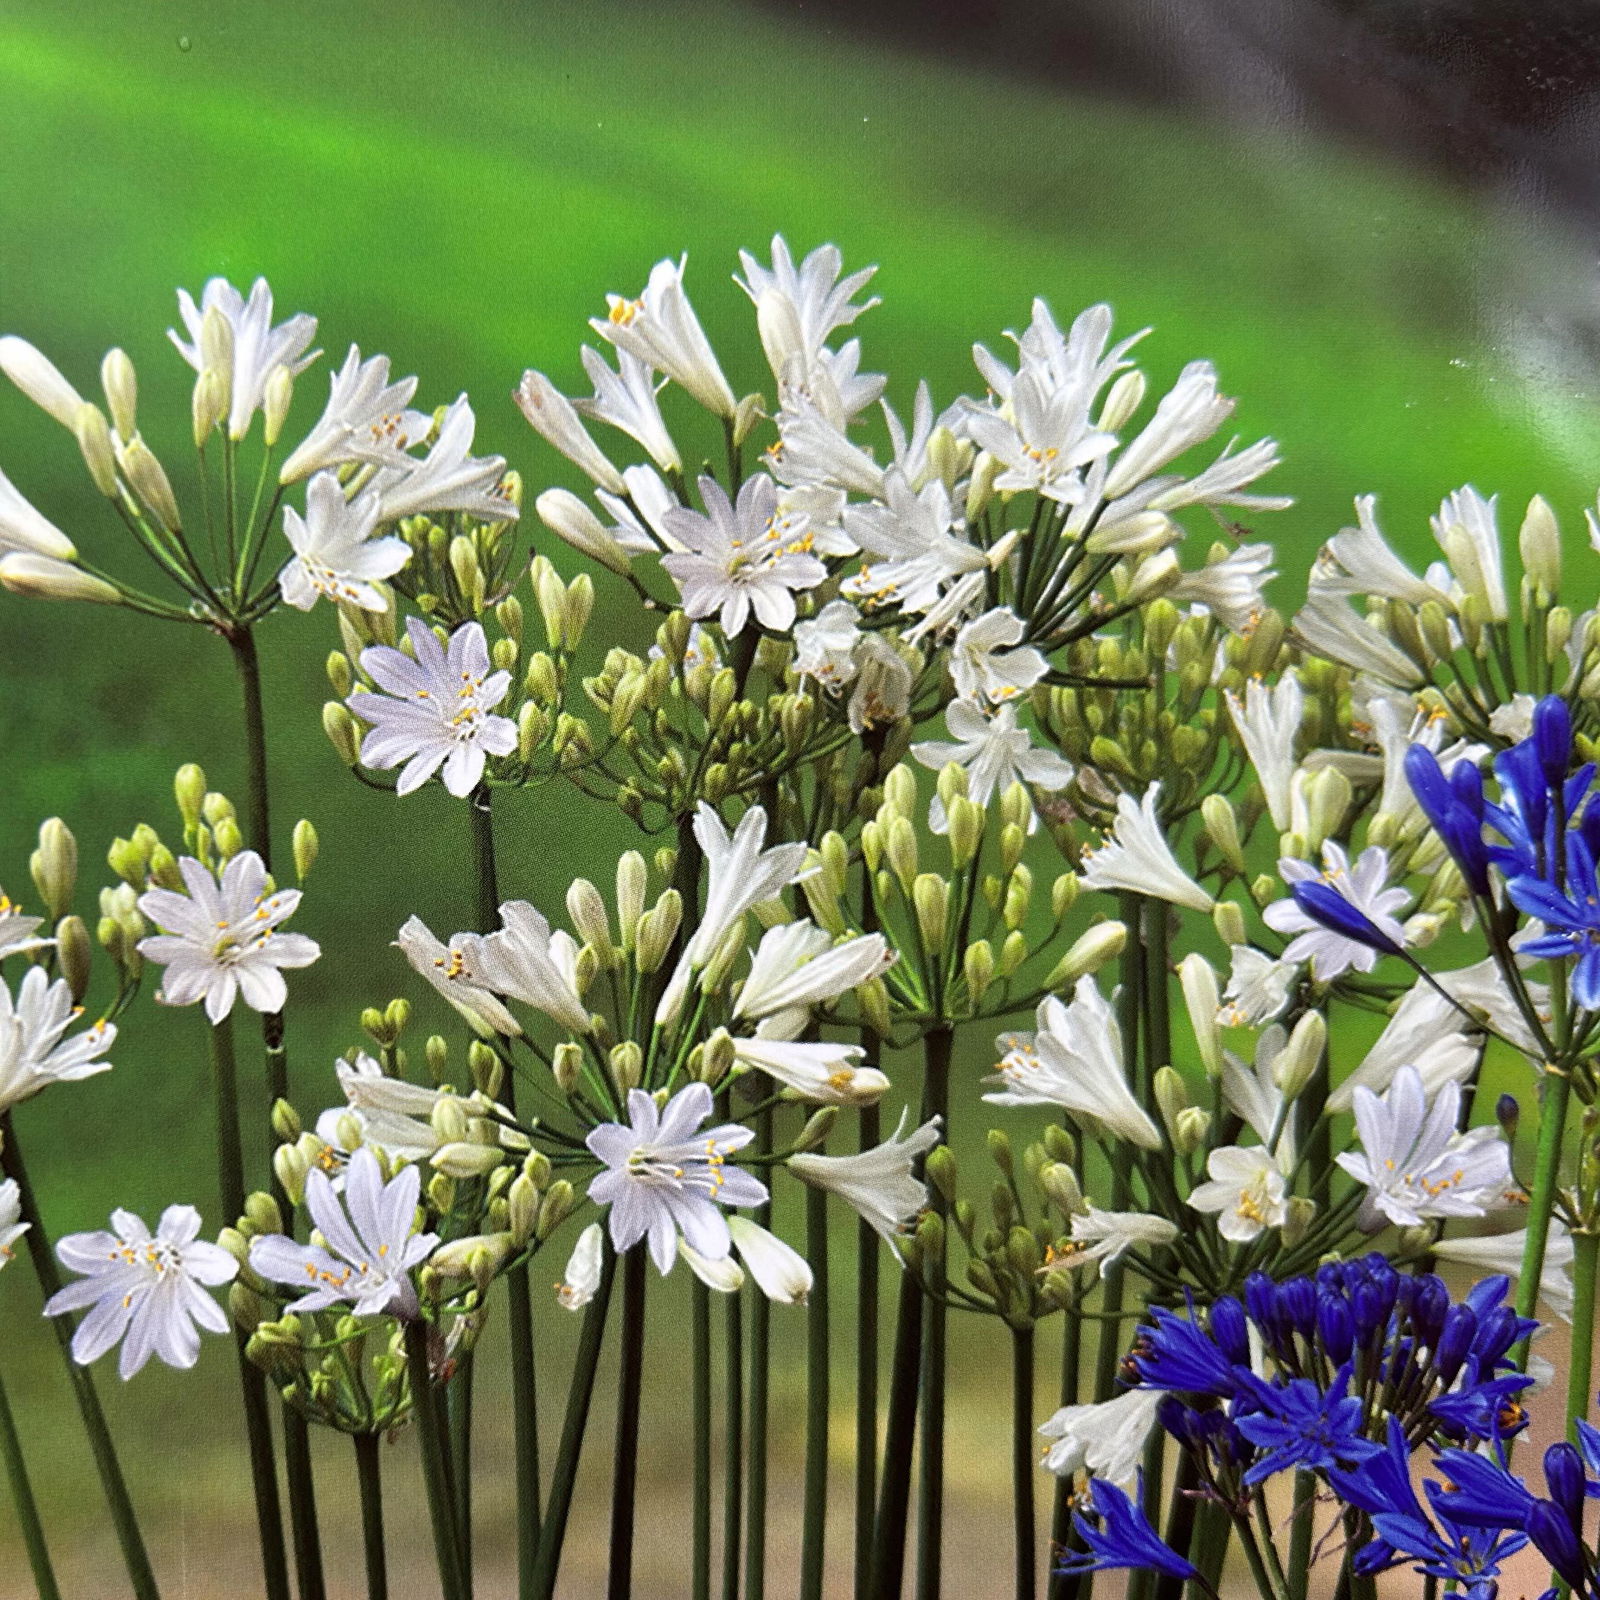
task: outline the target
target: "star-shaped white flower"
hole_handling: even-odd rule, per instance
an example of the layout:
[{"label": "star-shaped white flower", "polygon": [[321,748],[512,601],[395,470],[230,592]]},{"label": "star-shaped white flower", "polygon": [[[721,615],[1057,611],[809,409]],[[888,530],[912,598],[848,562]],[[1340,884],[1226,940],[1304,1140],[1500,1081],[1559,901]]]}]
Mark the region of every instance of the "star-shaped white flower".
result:
[{"label": "star-shaped white flower", "polygon": [[476,457],[471,454],[476,418],[464,392],[446,411],[428,454],[419,461],[408,457],[404,465],[380,468],[370,486],[381,502],[380,522],[392,522],[415,514],[457,511],[491,522],[515,521],[520,513],[503,488],[506,460],[498,455]]},{"label": "star-shaped white flower", "polygon": [[116,1039],[116,1026],[101,1020],[83,1032],[67,1037],[67,1029],[81,1014],[65,979],[51,980],[45,968],[35,965],[24,974],[14,1001],[10,989],[0,982],[0,1114],[55,1082],[74,1081],[110,1070],[112,1063],[102,1058]]},{"label": "star-shaped white flower", "polygon": [[839,1196],[892,1245],[928,1202],[925,1184],[914,1175],[914,1166],[939,1140],[940,1119],[936,1116],[906,1135],[907,1114],[903,1112],[895,1133],[877,1146],[853,1155],[833,1157],[806,1152],[789,1158],[789,1170],[808,1185]]},{"label": "star-shaped white flower", "polygon": [[287,486],[319,472],[356,462],[402,468],[407,465],[406,452],[431,432],[432,418],[409,407],[419,381],[411,376],[390,384],[390,358],[380,354],[363,362],[359,348],[353,343],[340,370],[331,376],[329,400],[319,421],[283,464],[279,481]]},{"label": "star-shaped white flower", "polygon": [[1196,1211],[1217,1215],[1219,1233],[1234,1243],[1248,1243],[1270,1228],[1281,1227],[1288,1219],[1287,1177],[1277,1162],[1261,1147],[1228,1146],[1211,1151],[1206,1169],[1210,1180],[1193,1188],[1187,1202]]},{"label": "star-shaped white flower", "polygon": [[[967,796],[980,807],[1018,778],[1048,791],[1060,790],[1071,781],[1074,768],[1057,752],[1035,747],[1026,729],[1018,727],[1016,706],[1006,702],[987,715],[972,701],[957,699],[946,710],[946,723],[953,741],[924,741],[911,745],[911,753],[919,763],[938,772],[953,761],[967,772]],[[943,832],[943,806],[935,799],[934,828]]]},{"label": "star-shaped white flower", "polygon": [[958,695],[965,699],[997,703],[1019,697],[1046,675],[1049,663],[1035,647],[1021,644],[1026,631],[1024,622],[1008,607],[995,607],[960,627],[950,654],[950,669]]},{"label": "star-shaped white flower", "polygon": [[[1286,884],[1320,879],[1343,896],[1398,947],[1407,944],[1406,931],[1394,914],[1410,902],[1410,892],[1400,886],[1388,887],[1389,867],[1387,852],[1380,846],[1367,846],[1352,866],[1343,847],[1331,839],[1322,845],[1323,869],[1320,873],[1309,862],[1281,857],[1278,872]],[[1328,983],[1349,969],[1367,973],[1374,967],[1380,952],[1314,921],[1291,896],[1265,907],[1262,920],[1277,933],[1294,936],[1284,952],[1284,961],[1309,962],[1313,978]]]},{"label": "star-shaped white flower", "polygon": [[324,470],[311,479],[307,492],[307,509],[304,519],[291,507],[284,511],[284,532],[295,554],[278,575],[283,600],[300,610],[310,611],[319,596],[374,611],[386,610],[386,597],[373,585],[396,574],[411,559],[411,547],[396,535],[372,538],[382,512],[376,495],[369,491],[348,502],[336,474]]},{"label": "star-shaped white flower", "polygon": [[1182,869],[1171,849],[1157,809],[1161,784],[1152,782],[1138,802],[1126,793],[1118,795],[1116,819],[1111,836],[1099,847],[1084,854],[1079,877],[1086,888],[1131,891],[1210,913],[1215,903],[1212,897]]},{"label": "star-shaped white flower", "polygon": [[608,317],[590,319],[594,330],[621,351],[627,351],[684,388],[701,406],[721,417],[732,418],[737,408],[735,399],[682,285],[686,256],[679,261],[663,260],[655,265],[645,288],[637,300],[608,294]]}]

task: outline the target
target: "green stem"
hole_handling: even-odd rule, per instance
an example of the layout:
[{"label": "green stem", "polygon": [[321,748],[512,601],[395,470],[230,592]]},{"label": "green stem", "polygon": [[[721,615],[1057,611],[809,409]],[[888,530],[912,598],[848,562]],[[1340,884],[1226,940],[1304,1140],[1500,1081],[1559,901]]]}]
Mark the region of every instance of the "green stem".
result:
[{"label": "green stem", "polygon": [[471,1598],[473,1578],[471,1467],[475,1365],[474,1352],[468,1351],[460,1356],[445,1393],[449,1449],[448,1474],[455,1505],[455,1520],[459,1541],[464,1596]]},{"label": "green stem", "polygon": [[869,1589],[870,1600],[900,1600],[917,1414],[917,1401],[922,1341],[922,1291],[915,1275],[902,1269],[893,1346],[880,1490],[875,1521]]},{"label": "green stem", "polygon": [[353,1435],[358,1477],[368,1600],[387,1600],[388,1591],[383,1519],[381,1471],[381,1438],[378,1434],[361,1433]]},{"label": "green stem", "polygon": [[807,1308],[807,1394],[800,1600],[822,1600],[826,1535],[830,1389],[829,1243],[826,1192],[817,1188],[806,1189],[806,1255],[814,1276]]},{"label": "green stem", "polygon": [[[236,1329],[236,1348],[265,1587],[269,1600],[288,1600],[289,1586],[283,1522],[265,1374],[246,1355],[247,1334]],[[230,1226],[242,1215],[245,1207],[244,1162],[239,1120],[237,1071],[231,1016],[212,1026],[210,1033],[214,1084],[219,1187],[225,1219]]]},{"label": "green stem", "polygon": [[[768,1493],[768,1449],[771,1360],[771,1304],[757,1286],[751,1289],[750,1390],[748,1404],[748,1448],[745,1574],[745,1600],[765,1600],[766,1528]],[[757,1114],[755,1148],[767,1154],[773,1149],[773,1108],[767,1105]],[[770,1199],[755,1212],[754,1220],[761,1226],[771,1228],[772,1208]]]},{"label": "green stem", "polygon": [[1034,1492],[1034,1431],[1033,1408],[1034,1374],[1034,1329],[1030,1327],[1012,1329],[1012,1492],[1015,1538],[1015,1600],[1035,1600],[1036,1534]]},{"label": "green stem", "polygon": [[693,1430],[692,1442],[693,1508],[691,1555],[692,1579],[692,1600],[709,1600],[711,1561],[711,1290],[697,1278],[691,1285],[692,1386]]},{"label": "green stem", "polygon": [[607,1239],[604,1250],[601,1279],[594,1296],[585,1311],[568,1396],[562,1434],[557,1448],[545,1514],[541,1523],[534,1592],[535,1600],[553,1600],[568,1520],[590,1411],[616,1269],[616,1257]]},{"label": "green stem", "polygon": [[240,626],[228,635],[242,691],[247,762],[247,788],[248,804],[246,836],[270,872],[271,852],[267,765],[262,691],[259,659],[252,629]]},{"label": "green stem", "polygon": [[1600,1265],[1600,1234],[1578,1230],[1572,1234],[1574,1253],[1573,1274],[1574,1298],[1566,1416],[1569,1433],[1576,1434],[1575,1421],[1587,1419],[1592,1397],[1591,1393],[1597,1270]]},{"label": "green stem", "polygon": [[417,1318],[405,1324],[405,1337],[414,1417],[416,1422],[438,1572],[443,1600],[464,1600],[465,1592],[460,1550],[455,1523],[454,1503],[448,1480],[445,1440],[428,1358],[428,1324]]},{"label": "green stem", "polygon": [[1290,1587],[1290,1600],[1306,1600],[1309,1586],[1309,1572],[1313,1544],[1317,1481],[1314,1473],[1298,1468],[1294,1476],[1294,1494],[1288,1566],[1287,1570]]},{"label": "green stem", "polygon": [[[1525,1243],[1514,1307],[1520,1317],[1532,1317],[1535,1312],[1559,1173],[1571,1083],[1566,1071],[1547,1066],[1534,1179],[1529,1204]],[[1512,1354],[1518,1366],[1525,1368],[1530,1341],[1523,1339]]]},{"label": "green stem", "polygon": [[[924,1302],[925,1331],[922,1355],[922,1436],[918,1490],[917,1600],[939,1600],[942,1590],[942,1537],[947,1356],[947,1306],[942,1292],[929,1295]],[[948,1124],[953,1030],[947,1026],[933,1030],[925,1039],[924,1121],[935,1115]],[[931,1268],[938,1291],[944,1287],[944,1259],[923,1263],[925,1273]]]},{"label": "green stem", "polygon": [[[1192,1451],[1185,1450],[1179,1453],[1163,1541],[1176,1554],[1188,1558],[1195,1539],[1198,1490],[1200,1486],[1199,1462]],[[1154,1600],[1181,1600],[1185,1584],[1184,1578],[1162,1573],[1154,1586]]]},{"label": "green stem", "polygon": [[[91,1373],[72,1358],[71,1345],[76,1323],[70,1312],[48,1317],[62,1354],[136,1600],[159,1600],[159,1590]],[[20,1220],[29,1225],[24,1237],[35,1274],[46,1301],[62,1288],[61,1279],[9,1114],[0,1115],[0,1172],[17,1184]]]},{"label": "green stem", "polygon": [[35,1586],[39,1600],[60,1600],[60,1592],[57,1586],[40,1518],[23,1455],[21,1442],[3,1383],[0,1381],[0,1454],[4,1455],[7,1474]]},{"label": "green stem", "polygon": [[723,1540],[723,1600],[738,1600],[742,1548],[743,1452],[743,1303],[740,1294],[726,1296],[726,1367]]},{"label": "green stem", "polygon": [[631,1594],[644,1341],[647,1252],[642,1242],[624,1255],[621,1345],[607,1591],[607,1600],[630,1600]]},{"label": "green stem", "polygon": [[305,1418],[285,1404],[283,1411],[285,1472],[288,1490],[291,1535],[293,1544],[297,1584],[300,1600],[325,1600],[326,1592],[308,1424]]},{"label": "green stem", "polygon": [[[873,1514],[876,1496],[876,1466],[878,1391],[880,1238],[872,1225],[864,1220],[857,1223],[856,1417],[854,1564],[856,1600],[866,1600],[871,1571]],[[863,1151],[873,1149],[881,1139],[881,1112],[876,1104],[862,1108],[859,1119],[858,1148]]]}]

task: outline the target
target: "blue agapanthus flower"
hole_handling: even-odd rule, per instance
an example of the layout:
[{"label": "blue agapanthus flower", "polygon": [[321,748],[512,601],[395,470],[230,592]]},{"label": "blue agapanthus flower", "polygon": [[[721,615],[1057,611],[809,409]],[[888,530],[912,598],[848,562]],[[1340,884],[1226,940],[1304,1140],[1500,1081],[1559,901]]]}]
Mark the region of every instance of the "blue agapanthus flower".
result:
[{"label": "blue agapanthus flower", "polygon": [[1067,1575],[1117,1569],[1152,1570],[1183,1581],[1199,1577],[1196,1567],[1170,1549],[1161,1539],[1142,1508],[1144,1479],[1139,1475],[1139,1501],[1132,1500],[1121,1488],[1103,1479],[1092,1479],[1090,1490],[1092,1511],[1074,1513],[1074,1529],[1084,1549],[1067,1552],[1057,1570]]},{"label": "blue agapanthus flower", "polygon": [[1519,941],[1519,955],[1575,962],[1571,977],[1573,999],[1585,1010],[1600,1010],[1600,892],[1594,851],[1581,831],[1567,837],[1565,883],[1563,888],[1532,875],[1511,880],[1507,894],[1520,911],[1544,921],[1545,933]]},{"label": "blue agapanthus flower", "polygon": [[1247,1398],[1256,1409],[1236,1414],[1235,1426],[1244,1437],[1264,1452],[1243,1475],[1247,1487],[1292,1467],[1319,1470],[1360,1462],[1380,1452],[1381,1447],[1362,1435],[1366,1415],[1362,1400],[1347,1393],[1353,1370],[1347,1361],[1327,1388],[1305,1377],[1271,1385],[1251,1374],[1243,1382],[1240,1399]]}]

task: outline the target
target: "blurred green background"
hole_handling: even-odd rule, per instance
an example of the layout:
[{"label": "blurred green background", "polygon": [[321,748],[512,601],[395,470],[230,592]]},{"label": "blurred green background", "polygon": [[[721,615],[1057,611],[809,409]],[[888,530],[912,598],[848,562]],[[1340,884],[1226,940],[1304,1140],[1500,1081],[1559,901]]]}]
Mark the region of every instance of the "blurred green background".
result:
[{"label": "blurred green background", "polygon": [[[1141,361],[1158,385],[1198,355],[1217,362],[1244,436],[1276,435],[1286,461],[1268,486],[1299,501],[1259,528],[1281,548],[1279,603],[1291,604],[1318,544],[1346,520],[1354,493],[1379,492],[1386,528],[1424,559],[1427,513],[1469,479],[1512,508],[1543,491],[1573,537],[1594,494],[1595,409],[1568,384],[1532,378],[1504,341],[1530,281],[1559,297],[1584,266],[1568,237],[1373,156],[1048,87],[738,5],[315,3],[6,3],[0,18],[0,329],[34,340],[89,394],[103,350],[122,344],[140,370],[142,426],[184,492],[190,373],[166,342],[176,287],[268,276],[281,312],[314,311],[334,365],[352,340],[421,375],[423,404],[473,394],[481,449],[503,452],[535,490],[573,477],[526,428],[507,397],[526,364],[577,390],[579,345],[607,290],[634,293],[657,258],[689,252],[689,287],[739,393],[768,384],[747,302],[728,274],[780,230],[798,252],[833,239],[851,267],[876,262],[883,304],[854,329],[902,407],[925,376],[939,405],[978,386],[968,347],[1024,324],[1035,293],[1065,319],[1086,303],[1109,299],[1125,332],[1153,324]],[[169,779],[179,761],[201,760],[216,787],[238,786],[237,707],[225,651],[200,631],[0,596],[0,884],[29,899],[26,860],[39,819],[58,812],[77,830],[91,893],[109,840],[143,819],[175,835]],[[323,657],[338,641],[328,612],[277,614],[263,630],[279,849],[298,815],[317,821],[324,852],[296,926],[323,942],[324,962],[293,982],[290,1041],[297,1100],[309,1115],[332,1097],[328,1062],[355,1039],[358,1008],[409,986],[389,939],[412,911],[445,933],[470,919],[463,819],[437,789],[400,803],[349,783],[319,730]],[[126,1019],[113,1073],[26,1106],[17,1123],[55,1232],[97,1225],[114,1203],[146,1211],[191,1198],[214,1212],[201,1018],[155,1011],[146,995]],[[255,1580],[226,1349],[216,1340],[194,1375],[152,1368],[126,1390],[101,1373],[171,1593],[248,1593]],[[114,1554],[32,1283],[20,1263],[2,1280],[0,1343],[69,1595],[120,1594]],[[604,878],[623,829],[553,787],[501,808],[502,889],[553,907],[575,871]],[[0,467],[96,560],[130,571],[71,441],[8,386],[0,390]],[[663,1373],[646,1431],[646,1470],[659,1485],[642,1545],[641,1592],[674,1595],[682,1579],[682,1283],[658,1293]],[[991,1592],[990,1518],[1003,1493],[1005,1449],[976,1376],[963,1387],[952,1424],[952,1576],[975,1596]],[[331,1442],[323,1478],[335,1592],[354,1593],[352,1478]],[[505,1418],[483,1426],[487,1561],[506,1554]],[[598,1592],[605,1509],[595,1476],[574,1521],[572,1596]],[[413,1460],[390,1473],[396,1545],[420,1555]],[[799,1439],[799,1376],[780,1371],[775,1434],[781,1462]],[[0,1597],[27,1593],[10,1506],[0,1511]],[[314,419],[326,389],[322,366],[303,378],[290,432]],[[957,1349],[974,1376],[992,1356],[990,1330],[962,1326]],[[427,1594],[426,1567],[399,1561],[396,1593]],[[596,635],[609,636],[619,592],[603,585]],[[551,1419],[568,1325],[552,1331]],[[605,1464],[604,1396],[591,1461]],[[836,1444],[849,1452],[845,1399]]]}]

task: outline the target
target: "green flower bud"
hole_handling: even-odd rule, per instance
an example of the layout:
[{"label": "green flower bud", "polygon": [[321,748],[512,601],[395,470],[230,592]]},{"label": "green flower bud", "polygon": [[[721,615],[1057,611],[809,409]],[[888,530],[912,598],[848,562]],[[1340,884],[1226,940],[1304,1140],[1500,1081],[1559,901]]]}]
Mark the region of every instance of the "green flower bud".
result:
[{"label": "green flower bud", "polygon": [[887,987],[881,977],[874,977],[858,987],[856,991],[857,1000],[866,1023],[882,1037],[888,1037],[893,1030],[890,1001]]},{"label": "green flower bud", "polygon": [[1014,1176],[1014,1166],[1012,1150],[1009,1138],[1002,1130],[990,1129],[987,1134],[987,1147],[991,1158],[1002,1173],[1009,1179]]},{"label": "green flower bud", "polygon": [[1191,1106],[1177,1113],[1174,1118],[1171,1133],[1174,1146],[1180,1156],[1188,1156],[1203,1147],[1208,1136],[1212,1120],[1211,1113],[1203,1108]]},{"label": "green flower bud", "polygon": [[602,896],[594,884],[585,878],[577,878],[570,885],[566,899],[568,913],[580,938],[591,946],[603,963],[608,963],[616,950],[612,940],[607,910]]},{"label": "green flower bud", "polygon": [[825,1144],[837,1119],[838,1111],[836,1107],[826,1106],[820,1108],[808,1119],[795,1143],[795,1153],[804,1153],[816,1150]]},{"label": "green flower bud", "polygon": [[1080,978],[1098,971],[1121,953],[1127,943],[1127,929],[1121,921],[1110,920],[1090,927],[1073,943],[1046,980],[1045,988],[1053,990],[1074,986]]},{"label": "green flower bud", "polygon": [[552,1073],[558,1086],[564,1094],[572,1095],[580,1082],[583,1057],[582,1048],[575,1041],[567,1040],[557,1044],[552,1053]]},{"label": "green flower bud", "polygon": [[29,860],[33,881],[47,912],[54,918],[65,917],[70,910],[75,895],[77,868],[77,846],[72,832],[60,818],[52,817],[42,824],[39,831],[39,844]]},{"label": "green flower bud", "polygon": [[208,369],[198,375],[192,390],[191,403],[192,436],[196,449],[203,451],[210,434],[226,417],[229,407],[228,383],[219,371]]},{"label": "green flower bud", "polygon": [[1317,1210],[1316,1202],[1308,1196],[1291,1196],[1287,1202],[1287,1216],[1280,1233],[1284,1248],[1293,1249],[1303,1240],[1308,1232]]},{"label": "green flower bud", "polygon": [[292,403],[294,379],[289,369],[281,363],[274,366],[267,376],[263,391],[263,439],[269,450],[277,444]]},{"label": "green flower bud", "polygon": [[884,804],[896,815],[910,819],[915,815],[917,808],[917,780],[910,768],[902,764],[895,767],[887,774],[884,783]]},{"label": "green flower bud", "polygon": [[1308,1011],[1297,1022],[1284,1048],[1274,1060],[1272,1077],[1287,1101],[1294,1101],[1313,1080],[1322,1066],[1327,1042],[1327,1022],[1321,1011]]},{"label": "green flower bud", "polygon": [[544,1194],[540,1204],[538,1219],[535,1231],[537,1239],[542,1242],[550,1237],[571,1213],[575,1203],[574,1187],[568,1180],[560,1179],[552,1183]]},{"label": "green flower bud", "polygon": [[615,1045],[609,1053],[608,1062],[612,1079],[620,1095],[624,1097],[633,1089],[639,1087],[642,1079],[643,1053],[640,1046],[633,1040],[626,1040]]},{"label": "green flower bud", "polygon": [[911,895],[918,872],[918,850],[916,829],[907,817],[896,815],[890,824],[884,842],[886,855],[890,869],[898,879],[903,893]]},{"label": "green flower bud", "polygon": [[340,701],[329,701],[323,707],[322,720],[324,731],[340,760],[348,767],[355,768],[359,763],[360,736],[351,713]]},{"label": "green flower bud", "polygon": [[997,965],[997,973],[1002,979],[1008,978],[1018,970],[1028,957],[1029,951],[1026,937],[1018,930],[1011,930],[1002,942]]},{"label": "green flower bud", "polygon": [[1241,876],[1246,872],[1246,866],[1236,813],[1230,801],[1222,794],[1210,794],[1202,800],[1200,808],[1207,837],[1230,868]]},{"label": "green flower bud", "polygon": [[1221,1074],[1223,1058],[1218,1021],[1220,999],[1216,971],[1203,956],[1194,951],[1178,963],[1178,973],[1187,1011],[1200,1057],[1208,1075],[1214,1078]]},{"label": "green flower bud", "polygon": [[952,870],[959,873],[965,869],[976,856],[982,844],[985,820],[984,810],[964,795],[953,795],[947,806],[948,828],[947,834]]},{"label": "green flower bud", "polygon": [[525,1246],[535,1230],[540,1200],[539,1192],[526,1173],[515,1176],[507,1192],[508,1229],[517,1248]]},{"label": "green flower bud", "polygon": [[[158,886],[180,893],[184,892],[185,886],[175,855],[167,846],[158,842],[148,855],[148,873],[150,881]],[[200,830],[203,837],[204,830]]]},{"label": "green flower bud", "polygon": [[925,1170],[926,1179],[936,1194],[948,1205],[954,1203],[957,1194],[958,1174],[956,1157],[948,1145],[940,1144],[928,1153]]},{"label": "green flower bud", "polygon": [[503,1161],[503,1152],[498,1146],[482,1144],[467,1140],[449,1140],[441,1145],[429,1159],[437,1172],[453,1179],[464,1179],[484,1176]]},{"label": "green flower bud", "polygon": [[303,1201],[306,1175],[309,1169],[309,1163],[298,1145],[285,1143],[279,1146],[273,1153],[272,1161],[274,1173],[289,1202],[298,1207]]},{"label": "green flower bud", "polygon": [[75,1003],[81,1003],[87,991],[90,980],[93,948],[84,920],[74,914],[59,919],[54,930],[57,943],[57,954],[61,975],[66,981]]},{"label": "green flower bud", "polygon": [[230,860],[244,848],[244,839],[237,822],[233,817],[224,817],[214,827],[212,831],[215,844],[219,853],[224,860]]},{"label": "green flower bud", "polygon": [[494,1049],[483,1040],[473,1040],[468,1047],[467,1057],[469,1070],[473,1084],[482,1093],[492,1100],[498,1097],[504,1081],[504,1062]]},{"label": "green flower bud", "polygon": [[592,578],[586,573],[580,573],[566,591],[563,613],[563,630],[566,647],[569,651],[578,648],[593,610],[595,592]]},{"label": "green flower bud", "polygon": [[924,947],[931,956],[943,950],[947,930],[950,890],[946,881],[931,872],[917,875],[912,886],[912,898]]},{"label": "green flower bud", "polygon": [[1525,574],[1542,598],[1548,600],[1558,592],[1561,579],[1561,545],[1559,528],[1552,508],[1542,496],[1535,495],[1529,504],[1519,534],[1519,547]]},{"label": "green flower bud", "polygon": [[1175,1137],[1176,1118],[1191,1105],[1187,1087],[1181,1075],[1173,1067],[1165,1065],[1157,1069],[1153,1081],[1153,1089],[1156,1103],[1168,1132]]},{"label": "green flower bud", "polygon": [[988,939],[981,939],[968,946],[963,959],[963,972],[969,996],[974,1008],[980,1005],[994,978],[996,967],[994,952]]},{"label": "green flower bud", "polygon": [[1076,1175],[1070,1165],[1060,1161],[1049,1163],[1041,1169],[1038,1182],[1041,1189],[1067,1218],[1080,1213],[1084,1210],[1083,1195]]},{"label": "green flower bud", "polygon": [[175,533],[181,531],[181,517],[171,485],[161,463],[138,436],[123,446],[119,456],[119,462],[123,475],[142,503],[166,532]]},{"label": "green flower bud", "polygon": [[1214,929],[1223,942],[1231,947],[1246,942],[1246,930],[1243,911],[1235,902],[1228,900],[1218,900],[1213,908],[1212,915]]},{"label": "green flower bud", "polygon": [[270,1124],[275,1137],[282,1143],[293,1144],[300,1139],[303,1129],[300,1117],[291,1103],[279,1097],[274,1103],[271,1111]]}]

